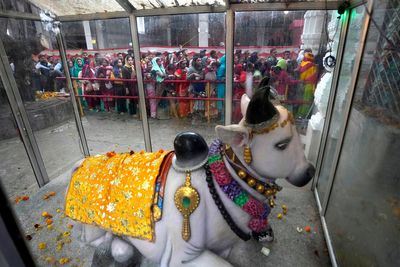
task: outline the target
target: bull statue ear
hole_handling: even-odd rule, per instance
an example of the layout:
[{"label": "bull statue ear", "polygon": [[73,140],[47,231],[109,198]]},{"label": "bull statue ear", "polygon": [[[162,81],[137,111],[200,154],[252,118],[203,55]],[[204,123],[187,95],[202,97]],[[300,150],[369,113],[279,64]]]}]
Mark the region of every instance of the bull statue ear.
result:
[{"label": "bull statue ear", "polygon": [[216,130],[217,137],[222,140],[224,144],[229,144],[232,146],[241,147],[249,143],[249,132],[247,128],[239,125],[232,125],[224,126],[220,125],[216,126],[215,130]]},{"label": "bull statue ear", "polygon": [[248,105],[250,101],[250,98],[246,95],[248,94],[243,94],[241,98],[241,112],[244,119],[246,116],[246,112]]}]

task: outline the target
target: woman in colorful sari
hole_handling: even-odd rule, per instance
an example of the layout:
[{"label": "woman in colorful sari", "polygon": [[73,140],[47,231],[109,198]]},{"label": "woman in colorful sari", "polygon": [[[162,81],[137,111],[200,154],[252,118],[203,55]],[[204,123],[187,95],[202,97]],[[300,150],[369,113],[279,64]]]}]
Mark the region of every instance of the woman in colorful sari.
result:
[{"label": "woman in colorful sari", "polygon": [[306,117],[308,113],[314,98],[314,91],[316,86],[317,80],[317,67],[314,63],[314,55],[310,52],[305,52],[304,57],[300,64],[298,71],[299,71],[299,79],[304,82],[304,88],[303,101],[310,102],[306,104],[302,104],[299,108],[297,116],[304,118]]},{"label": "woman in colorful sari", "polygon": [[[116,79],[122,79],[122,77],[123,59],[117,59],[114,64],[113,71],[113,78]],[[126,94],[123,81],[115,81],[114,79],[113,85],[114,83],[115,94],[118,96],[125,96]],[[116,99],[117,109],[118,113],[122,115],[123,114],[127,112],[126,107],[126,99],[124,98],[118,98]]]},{"label": "woman in colorful sari", "polygon": [[[79,78],[89,78],[94,79],[95,77],[95,70],[94,61],[89,59],[88,60],[88,64],[83,65],[82,71],[78,74]],[[82,89],[85,95],[99,95],[100,93],[98,89],[95,85],[97,85],[98,84],[93,81],[95,80],[83,80],[82,83]],[[98,112],[99,110],[99,98],[93,97],[87,97],[86,100],[88,104],[89,110],[94,110],[95,108]]]},{"label": "woman in colorful sari", "polygon": [[[82,71],[83,65],[83,59],[79,57],[75,59],[74,64],[74,65],[71,70],[71,77],[73,78],[77,78],[79,77],[79,73]],[[83,94],[82,85],[81,81],[77,80],[74,80],[73,85],[77,90],[78,95],[82,95]],[[80,102],[83,107],[87,107],[88,106],[86,101],[85,101],[84,97],[80,97]]]},{"label": "woman in colorful sari", "polygon": [[155,74],[152,70],[152,64],[149,60],[145,65],[144,72],[144,76],[146,93],[147,97],[151,97],[148,101],[150,108],[150,117],[152,118],[156,118],[157,106],[157,100],[153,98],[156,95],[155,90],[155,78],[156,80]]},{"label": "woman in colorful sari", "polygon": [[[122,77],[125,79],[136,79],[136,73],[133,65],[134,61],[133,57],[128,54],[125,58],[125,64],[123,68],[122,69]],[[127,96],[138,96],[137,86],[137,82],[130,81],[128,82],[124,82],[125,92]],[[137,112],[137,99],[129,99],[129,114],[135,116],[133,117],[138,117]]]},{"label": "woman in colorful sari", "polygon": [[[166,76],[166,72],[163,65],[160,57],[154,57],[152,60],[152,71],[155,75],[156,79],[156,83],[155,88],[156,96],[159,97],[164,96],[164,86],[163,82]],[[157,100],[157,108],[162,108],[166,109],[168,104],[168,101]],[[159,119],[163,119],[165,117],[160,113],[158,116]],[[165,116],[166,119],[169,116]]]},{"label": "woman in colorful sari", "polygon": [[[189,104],[189,100],[179,100],[178,103],[178,113],[180,118],[184,118],[188,116],[190,109]],[[179,80],[186,80],[187,74],[187,62],[188,61],[184,60],[179,63],[179,67],[178,68],[175,72],[176,79]],[[181,82],[177,84],[177,95],[180,97],[186,97],[188,96],[188,92],[189,84],[188,82]]]},{"label": "woman in colorful sari", "polygon": [[[217,84],[217,89],[216,87],[217,93],[217,97],[220,98],[225,98],[225,82],[226,62],[226,57],[227,56],[223,55],[220,60],[220,65],[217,71],[216,75],[216,79],[221,82]],[[224,119],[224,102],[222,101],[218,101],[217,104],[218,111],[220,115],[220,120],[223,121]]]}]

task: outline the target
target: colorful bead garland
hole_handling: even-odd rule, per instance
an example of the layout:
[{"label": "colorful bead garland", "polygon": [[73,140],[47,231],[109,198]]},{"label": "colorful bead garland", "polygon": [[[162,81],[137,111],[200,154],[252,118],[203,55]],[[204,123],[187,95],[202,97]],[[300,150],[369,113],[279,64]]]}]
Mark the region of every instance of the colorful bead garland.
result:
[{"label": "colorful bead garland", "polygon": [[252,197],[249,193],[242,188],[237,181],[233,179],[226,168],[222,158],[222,149],[223,145],[222,141],[217,139],[212,142],[209,151],[209,162],[210,170],[215,180],[227,197],[251,216],[248,226],[253,232],[259,233],[268,229],[268,222],[267,218],[270,212],[270,208],[268,205],[261,202]]}]

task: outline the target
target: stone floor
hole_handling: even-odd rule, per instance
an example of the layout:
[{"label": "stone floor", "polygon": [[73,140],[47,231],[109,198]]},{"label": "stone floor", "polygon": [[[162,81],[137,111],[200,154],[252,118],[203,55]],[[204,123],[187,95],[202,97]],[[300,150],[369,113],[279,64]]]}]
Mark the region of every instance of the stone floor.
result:
[{"label": "stone floor", "polygon": [[[53,261],[68,257],[70,261],[67,266],[92,266],[92,261],[94,249],[81,242],[79,238],[80,226],[73,221],[63,216],[64,197],[69,178],[68,173],[74,163],[82,157],[81,149],[79,144],[74,121],[69,121],[60,125],[35,132],[51,182],[39,189],[35,184],[35,180],[22,144],[18,139],[11,139],[0,142],[0,150],[1,164],[0,175],[1,181],[11,201],[18,195],[29,195],[29,200],[14,204],[15,209],[22,231],[32,239],[27,242],[39,266],[49,266],[56,265]],[[276,239],[273,243],[265,245],[272,251],[268,257],[261,253],[261,245],[253,241],[245,242],[239,242],[229,256],[229,260],[236,266],[331,266],[314,197],[309,187],[297,188],[289,185],[284,182],[280,182],[284,188],[279,194],[277,200],[278,205],[273,211],[270,218],[270,222],[274,230]],[[113,150],[118,151],[139,150],[144,149],[143,134],[140,121],[128,115],[120,115],[112,113],[90,113],[82,119],[91,154],[102,153]],[[171,149],[174,136],[180,131],[193,130],[203,135],[208,143],[215,137],[214,131],[215,123],[207,123],[199,121],[170,119],[171,120],[150,120],[150,130],[152,138],[153,150],[163,149]],[[48,229],[42,216],[42,212],[49,212],[53,217],[53,229]],[[286,204],[289,210],[287,215],[280,220],[275,216],[281,211],[281,204]],[[297,227],[304,228],[306,225],[311,227],[311,233],[302,232],[298,233]],[[148,261],[144,261],[141,266],[158,266]],[[40,251],[38,243],[46,243],[46,248]],[[47,199],[43,199],[50,191],[56,194]],[[40,224],[42,228],[36,229],[34,224]],[[104,266],[111,266],[105,261]]]}]

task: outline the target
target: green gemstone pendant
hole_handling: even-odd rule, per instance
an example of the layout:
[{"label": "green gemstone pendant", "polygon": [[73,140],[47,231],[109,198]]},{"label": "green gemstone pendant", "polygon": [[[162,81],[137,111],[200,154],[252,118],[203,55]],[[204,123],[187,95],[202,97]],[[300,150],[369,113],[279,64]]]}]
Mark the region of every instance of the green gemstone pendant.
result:
[{"label": "green gemstone pendant", "polygon": [[199,194],[197,190],[191,186],[191,176],[190,172],[186,172],[186,179],[185,184],[178,188],[178,189],[175,193],[174,200],[176,206],[183,216],[184,221],[183,219],[182,237],[185,241],[189,240],[191,235],[190,228],[190,222],[189,218],[190,214],[194,212],[194,210],[198,207],[200,200]]}]

